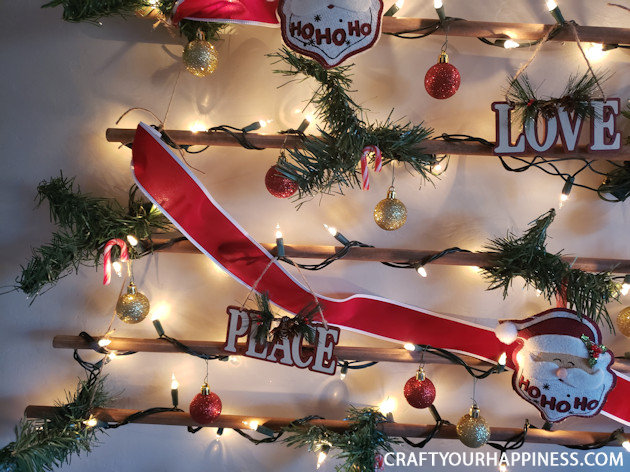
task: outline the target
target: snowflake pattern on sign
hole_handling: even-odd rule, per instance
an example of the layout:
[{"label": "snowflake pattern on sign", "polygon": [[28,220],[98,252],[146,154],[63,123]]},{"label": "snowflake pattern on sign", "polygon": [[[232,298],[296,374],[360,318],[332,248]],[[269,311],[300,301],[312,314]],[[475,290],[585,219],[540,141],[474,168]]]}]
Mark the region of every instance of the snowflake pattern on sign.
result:
[{"label": "snowflake pattern on sign", "polygon": [[319,62],[325,68],[335,67],[348,58],[372,47],[380,37],[381,19],[383,8],[383,0],[332,0],[328,2],[313,0],[280,0],[278,8],[283,39],[288,47]]}]

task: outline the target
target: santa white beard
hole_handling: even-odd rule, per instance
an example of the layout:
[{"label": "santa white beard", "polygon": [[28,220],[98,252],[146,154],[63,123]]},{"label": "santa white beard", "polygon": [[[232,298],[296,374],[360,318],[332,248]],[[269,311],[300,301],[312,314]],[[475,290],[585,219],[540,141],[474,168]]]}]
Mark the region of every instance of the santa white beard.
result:
[{"label": "santa white beard", "polygon": [[550,422],[557,422],[569,416],[592,416],[599,411],[614,380],[612,375],[607,369],[610,359],[609,354],[603,354],[594,368],[594,373],[589,373],[579,368],[572,368],[566,369],[567,376],[561,380],[557,375],[558,365],[553,362],[539,362],[532,359],[531,355],[525,352],[520,358],[519,369],[515,374],[514,381],[514,386],[519,395],[538,406]]}]

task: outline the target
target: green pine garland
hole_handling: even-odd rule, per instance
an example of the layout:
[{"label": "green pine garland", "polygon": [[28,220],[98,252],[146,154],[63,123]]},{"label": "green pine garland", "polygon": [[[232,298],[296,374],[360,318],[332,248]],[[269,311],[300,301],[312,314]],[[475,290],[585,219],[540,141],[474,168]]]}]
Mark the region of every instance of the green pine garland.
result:
[{"label": "green pine garland", "polygon": [[320,193],[343,192],[344,187],[353,188],[360,185],[361,181],[358,165],[363,147],[370,145],[377,145],[382,152],[384,165],[396,161],[408,164],[426,180],[431,181],[431,166],[437,163],[435,155],[423,153],[418,145],[430,136],[432,131],[421,124],[402,123],[388,118],[382,123],[369,123],[365,116],[365,110],[352,99],[349,94],[352,82],[348,73],[353,66],[341,66],[328,70],[316,62],[293,53],[285,47],[278,52],[269,56],[289,65],[289,69],[282,69],[273,71],[293,79],[300,75],[315,79],[319,86],[310,102],[315,106],[317,115],[326,124],[320,131],[322,136],[305,138],[303,149],[288,149],[288,158],[283,152],[277,164],[280,171],[299,185],[297,200]]},{"label": "green pine garland", "polygon": [[306,447],[310,450],[316,452],[325,447],[329,447],[334,457],[344,462],[336,467],[337,472],[374,472],[375,454],[394,451],[391,445],[401,443],[398,439],[389,437],[379,429],[379,425],[387,421],[384,415],[376,408],[356,408],[352,407],[348,410],[346,419],[350,424],[349,428],[342,433],[337,433],[319,425],[299,425],[286,428],[288,437],[284,440],[288,446],[299,447]]},{"label": "green pine garland", "polygon": [[[113,16],[120,16],[125,18],[146,7],[155,7],[167,17],[169,17],[177,0],[163,0],[156,3],[148,0],[52,0],[42,6],[42,8],[52,8],[60,6],[63,8],[62,20],[73,22],[85,22],[100,25],[99,20],[104,17]],[[227,25],[223,23],[188,20],[183,19],[179,25],[180,34],[184,36],[190,41],[196,39],[199,31],[207,41],[214,42],[219,39],[219,35]]]},{"label": "green pine garland", "polygon": [[536,91],[525,73],[515,79],[510,77],[507,93],[507,100],[514,108],[515,115],[523,125],[529,121],[534,120],[540,115],[545,118],[552,118],[557,112],[558,107],[563,107],[568,112],[582,119],[589,118],[594,115],[594,110],[589,101],[597,98],[604,98],[598,95],[600,84],[607,80],[609,73],[601,76],[594,76],[589,71],[580,76],[571,76],[560,98],[548,98],[544,99],[537,97]]},{"label": "green pine garland", "polygon": [[105,379],[97,376],[91,376],[86,380],[79,381],[76,391],[72,393],[68,392],[65,403],[59,403],[60,413],[52,419],[34,420],[23,418],[15,428],[15,440],[0,450],[0,470],[10,472],[31,472],[50,471],[70,462],[72,456],[91,451],[98,442],[98,434],[102,429],[85,426],[83,422],[89,418],[93,409],[106,406],[113,398],[105,389],[104,383]]},{"label": "green pine garland", "polygon": [[502,289],[505,299],[515,277],[524,278],[525,285],[537,289],[551,304],[561,293],[566,292],[567,307],[573,309],[579,314],[587,316],[599,323],[605,323],[613,333],[615,328],[605,305],[611,301],[619,299],[619,284],[614,280],[609,272],[592,273],[572,268],[570,264],[561,258],[561,253],[549,253],[546,249],[547,230],[555,217],[555,210],[552,209],[534,221],[529,229],[519,238],[510,231],[506,237],[494,239],[485,247],[491,254],[491,264],[482,268],[482,274],[489,283],[489,290]]},{"label": "green pine garland", "polygon": [[[315,344],[315,329],[312,324],[314,316],[319,312],[320,306],[314,302],[307,305],[293,317],[276,317],[271,308],[270,300],[267,291],[261,294],[256,296],[258,307],[258,318],[253,320],[255,326],[254,335],[255,340],[260,344],[266,343],[271,335],[274,342],[283,339],[291,339],[299,335],[310,344]],[[279,318],[278,326],[272,329],[272,323]]]},{"label": "green pine garland", "polygon": [[[51,242],[33,250],[31,258],[16,281],[16,288],[31,297],[38,296],[46,286],[53,285],[60,279],[73,272],[77,272],[81,265],[98,266],[104,246],[110,239],[117,238],[125,240],[127,235],[133,235],[138,239],[149,239],[153,233],[159,230],[171,229],[170,223],[152,204],[141,199],[137,194],[137,187],[130,188],[128,208],[123,208],[116,200],[96,197],[81,193],[80,188],[74,188],[74,179],[68,179],[62,175],[40,183],[36,199],[38,206],[47,201],[50,207],[50,219],[59,227],[58,231],[53,233]],[[129,256],[134,257],[138,255],[132,249]]]}]

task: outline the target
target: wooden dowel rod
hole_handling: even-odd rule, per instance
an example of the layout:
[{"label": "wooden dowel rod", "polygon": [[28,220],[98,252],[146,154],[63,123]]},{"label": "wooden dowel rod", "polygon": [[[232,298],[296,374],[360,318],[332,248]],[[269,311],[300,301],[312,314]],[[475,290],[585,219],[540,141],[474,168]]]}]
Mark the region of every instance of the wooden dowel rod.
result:
[{"label": "wooden dowel rod", "polygon": [[[420,363],[422,353],[417,351],[408,351],[403,348],[385,348],[342,346],[335,346],[335,354],[339,360],[376,361],[381,362]],[[163,353],[177,353],[181,352],[169,342],[155,338],[138,338],[110,337],[111,342],[108,346],[108,350]],[[246,350],[246,346],[242,344],[237,345],[237,353],[228,353],[223,350],[224,342],[182,340],[181,342],[198,352],[210,355],[234,355],[241,356]],[[91,349],[90,345],[83,337],[72,335],[56,335],[53,339],[53,347],[60,349]],[[483,369],[487,369],[494,364],[466,355],[457,354],[469,365]],[[423,359],[426,364],[451,364],[448,360],[427,352]],[[614,369],[623,373],[630,373],[630,360],[620,359],[613,364]],[[313,349],[309,346],[304,346],[303,350],[308,353]]]},{"label": "wooden dowel rod", "polygon": [[[530,429],[525,442],[561,445],[578,445],[607,440],[610,433],[605,432],[573,431],[560,430],[554,431],[547,431],[540,429]],[[214,422],[205,426],[215,428],[248,429],[244,423],[253,420],[275,431],[279,431],[290,424],[293,419],[237,415],[222,415]],[[135,423],[176,426],[203,426],[193,421],[187,412],[164,412],[141,418]],[[420,425],[397,423],[383,423],[378,427],[389,436],[418,438],[427,436],[433,429],[435,425]],[[122,421],[130,415],[138,412],[138,410],[109,408],[94,409],[93,415],[100,420],[113,423]],[[60,407],[29,405],[25,411],[26,417],[44,419],[53,418],[59,413]],[[520,428],[491,427],[491,441],[505,441],[520,433]],[[349,422],[341,420],[324,420],[312,420],[309,424],[322,426],[338,432],[348,429]],[[435,437],[443,439],[457,439],[455,425],[443,425]],[[609,446],[621,446],[616,441]],[[630,439],[630,434],[625,434],[626,439]]]},{"label": "wooden dowel rod", "polygon": [[[443,155],[441,154],[470,156],[493,156],[492,148],[473,142],[447,142],[440,140],[426,140],[417,146],[418,150],[431,154]],[[216,131],[209,133],[180,130],[166,130],[167,135],[178,145],[240,146],[237,140],[229,134],[221,131]],[[566,153],[561,145],[557,145],[544,153],[545,157],[556,158],[580,158],[592,160],[614,160],[621,161],[630,160],[630,146],[624,146],[618,151],[613,151],[602,153],[592,153],[587,150],[587,145],[582,145],[574,152]],[[266,148],[280,148],[284,146],[290,148],[301,147],[301,141],[295,135],[247,133],[248,141],[256,146]],[[108,128],[106,132],[107,141],[128,144],[133,142],[136,129]],[[534,157],[536,153],[528,150],[520,157]]]},{"label": "wooden dowel rod", "polygon": [[[440,251],[378,248],[352,247],[343,259],[355,261],[373,261],[400,262],[419,261]],[[573,268],[591,272],[610,271],[614,273],[625,274],[630,274],[630,260],[583,257],[563,256],[564,260],[572,264]],[[491,254],[487,252],[467,252],[448,254],[430,263],[437,265],[474,266],[482,267],[491,263]],[[304,259],[324,259],[341,250],[341,246],[291,245],[285,244],[286,257]],[[182,253],[199,253],[198,249],[190,242],[186,240],[175,243],[171,246],[160,250],[163,252]],[[275,250],[275,244],[263,243],[263,247],[273,254]],[[167,239],[153,238],[153,244],[163,244]]]},{"label": "wooden dowel rod", "polygon": [[[489,39],[507,39],[532,41],[542,38],[548,30],[556,25],[543,24],[494,22],[461,20],[449,22],[448,35],[454,37],[479,37]],[[575,26],[581,41],[608,44],[630,44],[630,29],[626,28],[591,26]],[[383,33],[398,33],[432,26],[436,24],[436,19],[393,17],[383,17],[383,24],[382,29]],[[570,42],[576,41],[570,28],[565,28],[549,41]],[[444,35],[444,29],[438,29],[435,34]]]},{"label": "wooden dowel rod", "polygon": [[[346,360],[396,362],[419,363],[421,358],[421,353],[400,348],[374,348],[347,346],[335,346],[335,354],[339,360]],[[125,351],[172,353],[182,352],[165,340],[145,338],[110,337],[111,343],[106,347],[110,350]],[[247,348],[245,344],[237,344],[237,354],[223,351],[224,342],[182,340],[181,342],[198,352],[210,355],[243,355]],[[89,344],[83,337],[71,335],[56,335],[53,339],[53,347],[63,349],[91,349]],[[493,364],[465,355],[458,355],[470,365],[482,368],[488,368]],[[451,364],[448,360],[430,353],[425,353],[424,361],[429,364]],[[311,352],[313,348],[305,345],[302,350],[306,353]]]}]

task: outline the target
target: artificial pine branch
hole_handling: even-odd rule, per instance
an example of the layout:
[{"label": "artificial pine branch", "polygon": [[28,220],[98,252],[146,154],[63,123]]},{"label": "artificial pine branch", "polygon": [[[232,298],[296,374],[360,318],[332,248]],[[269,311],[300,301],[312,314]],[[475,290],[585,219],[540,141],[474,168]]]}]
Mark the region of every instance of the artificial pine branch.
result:
[{"label": "artificial pine branch", "polygon": [[312,451],[316,451],[324,444],[329,445],[335,457],[344,462],[336,467],[337,472],[374,472],[375,455],[381,452],[392,452],[392,444],[400,443],[398,439],[389,437],[379,429],[379,425],[387,421],[381,412],[375,408],[360,408],[350,407],[345,418],[349,423],[349,428],[341,434],[331,431],[320,425],[299,425],[286,428],[287,436],[285,440],[288,446],[301,447],[307,447]]},{"label": "artificial pine branch", "polygon": [[582,119],[594,117],[594,110],[590,103],[591,99],[602,99],[598,86],[610,77],[607,73],[594,77],[589,71],[580,76],[575,75],[570,77],[560,98],[538,98],[536,92],[527,75],[523,74],[517,78],[509,78],[509,85],[507,91],[507,100],[514,108],[515,115],[523,125],[530,121],[535,121],[539,115],[545,118],[552,118],[557,112],[558,107],[562,107],[568,112]]},{"label": "artificial pine branch", "polygon": [[[325,123],[323,129],[318,129],[321,137],[308,137],[304,142],[302,149],[290,149],[288,159],[283,155],[277,164],[279,171],[299,184],[298,200],[319,193],[342,193],[344,187],[353,188],[360,185],[361,181],[358,166],[363,148],[368,145],[377,145],[382,152],[384,165],[397,161],[407,163],[427,181],[431,180],[430,168],[437,162],[434,155],[424,153],[416,146],[429,137],[432,131],[421,124],[416,125],[394,121],[389,117],[383,122],[370,123],[365,116],[365,110],[350,97],[352,83],[349,72],[353,66],[342,66],[327,70],[316,62],[293,53],[285,47],[278,52],[269,56],[289,65],[289,69],[280,69],[273,71],[296,80],[315,79],[318,85],[310,102],[315,106],[317,116]],[[304,75],[303,79],[296,79],[300,75]]]},{"label": "artificial pine branch", "polygon": [[124,17],[134,14],[137,10],[153,5],[147,0],[53,0],[41,6],[44,8],[53,8],[59,6],[63,6],[63,20],[71,22],[86,22],[98,24],[100,18],[108,16],[120,16]]},{"label": "artificial pine branch", "polygon": [[[98,25],[101,18],[111,16],[120,16],[125,18],[146,7],[156,8],[167,18],[169,18],[177,0],[163,0],[156,3],[148,0],[53,0],[41,6],[44,8],[53,8],[61,5],[63,9],[62,17],[65,21],[74,22],[86,22]],[[183,19],[178,26],[181,35],[186,37],[190,41],[196,39],[199,32],[203,33],[205,40],[212,42],[218,41],[220,32],[228,25],[224,23]]]},{"label": "artificial pine branch", "polygon": [[605,304],[613,300],[619,300],[618,286],[609,272],[591,273],[576,269],[562,259],[561,252],[553,254],[546,251],[547,229],[555,217],[555,210],[551,209],[532,223],[527,231],[520,238],[510,232],[505,237],[492,240],[485,248],[491,253],[492,263],[482,268],[484,277],[489,283],[489,290],[502,289],[505,299],[515,277],[522,277],[526,285],[538,290],[550,303],[566,292],[567,307],[573,309],[579,314],[587,316],[599,323],[606,323],[611,332],[615,330]]},{"label": "artificial pine branch", "polygon": [[[137,193],[137,187],[130,188],[128,208],[123,208],[116,200],[96,197],[81,193],[80,187],[74,188],[74,179],[68,179],[62,175],[40,183],[36,199],[37,205],[48,202],[50,207],[50,218],[58,227],[58,231],[53,233],[51,242],[33,250],[31,258],[16,281],[16,288],[31,297],[35,297],[48,285],[53,285],[60,279],[73,272],[77,272],[81,265],[98,266],[104,246],[111,238],[125,239],[127,235],[133,235],[138,239],[150,239],[154,231],[170,229],[171,225],[165,217],[154,208],[152,204],[141,199]],[[134,251],[130,251],[131,256],[135,255]]]},{"label": "artificial pine branch", "polygon": [[[292,317],[285,316],[280,318],[276,317],[271,308],[270,300],[267,291],[261,294],[256,296],[258,311],[256,318],[252,320],[254,324],[254,338],[259,345],[266,342],[271,334],[274,342],[284,339],[290,339],[296,336],[301,335],[309,344],[314,344],[315,340],[315,329],[312,325],[314,317],[319,311],[319,304],[313,302],[304,307],[296,316]],[[272,329],[272,325],[275,319],[279,319],[279,325]]]},{"label": "artificial pine branch", "polygon": [[86,380],[80,380],[75,393],[67,393],[66,402],[58,404],[61,408],[59,414],[52,419],[38,420],[22,419],[15,429],[16,439],[0,450],[0,470],[11,472],[28,472],[51,471],[56,467],[69,463],[72,456],[85,452],[89,452],[97,443],[99,428],[88,427],[82,423],[89,418],[93,409],[106,406],[112,399],[111,395],[106,392],[104,384],[105,378],[93,376]]}]

